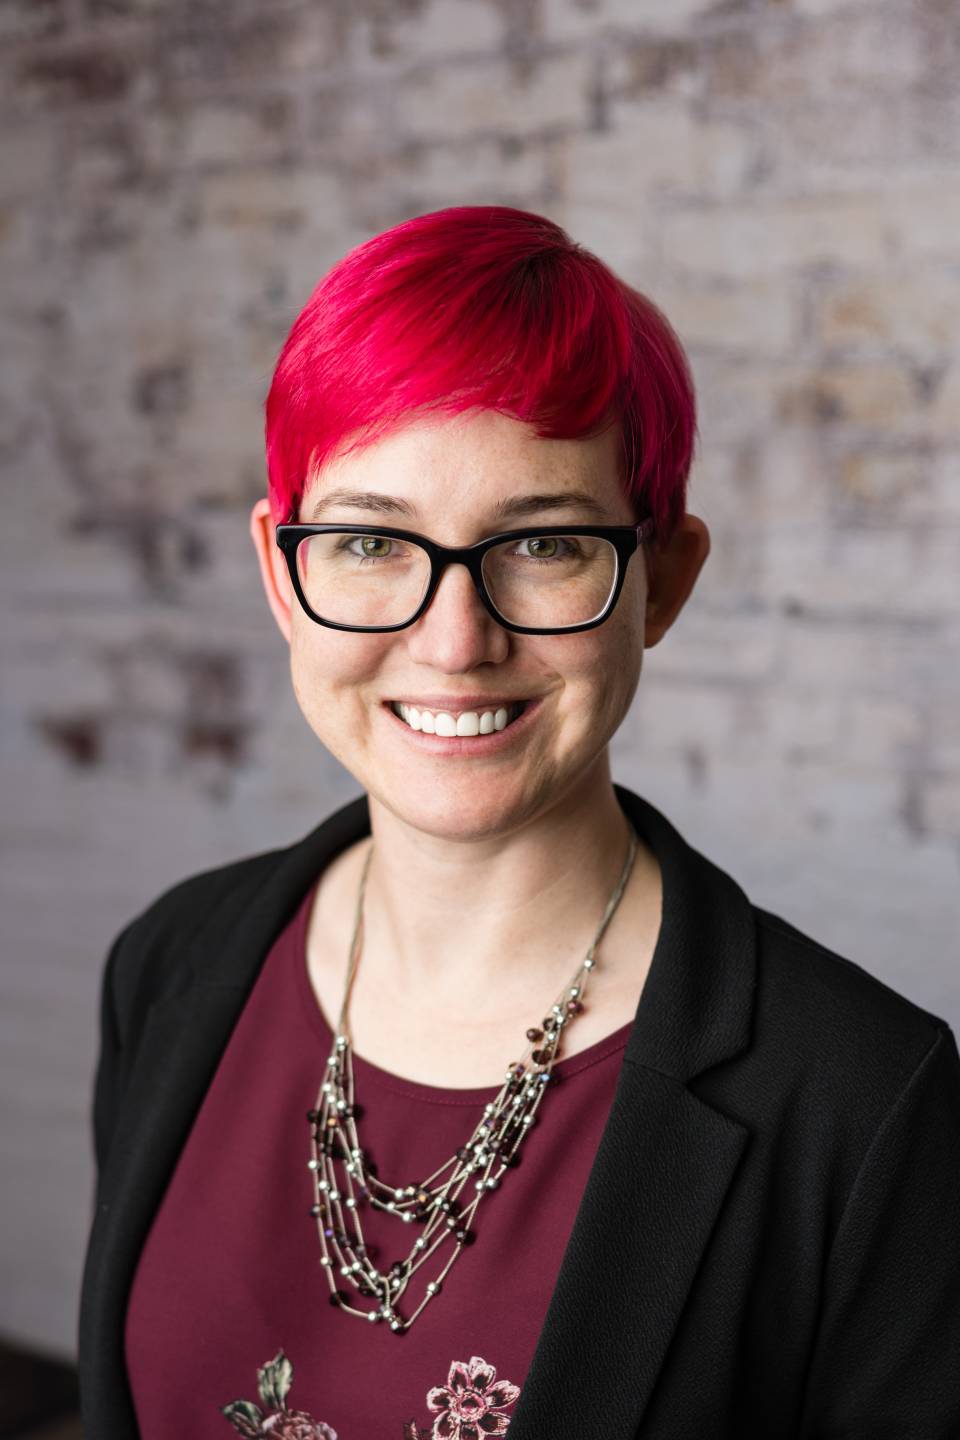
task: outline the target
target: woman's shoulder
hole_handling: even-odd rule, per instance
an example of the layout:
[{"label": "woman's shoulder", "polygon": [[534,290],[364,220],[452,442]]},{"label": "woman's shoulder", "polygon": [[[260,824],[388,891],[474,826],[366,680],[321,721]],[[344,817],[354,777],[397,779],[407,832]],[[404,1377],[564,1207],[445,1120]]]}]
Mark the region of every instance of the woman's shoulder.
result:
[{"label": "woman's shoulder", "polygon": [[239,896],[248,895],[261,878],[265,878],[283,858],[290,847],[278,847],[217,865],[182,878],[164,889],[128,923],[127,929],[136,932],[138,938],[145,938],[155,933],[179,933],[202,921],[211,909],[234,895]]},{"label": "woman's shoulder", "polygon": [[834,950],[777,915],[754,904],[757,938],[757,975],[753,1062],[761,1076],[766,1069],[786,1111],[805,1111],[825,1125],[828,1116],[843,1117],[851,1126],[872,1130],[921,1076],[945,1074],[960,1100],[956,1039],[947,1019],[927,1009],[853,959]]},{"label": "woman's shoulder", "polygon": [[174,992],[191,979],[182,964],[197,933],[219,912],[242,908],[282,861],[290,847],[277,847],[196,872],[166,887],[126,923],[113,940],[106,963],[104,982],[109,990],[122,1033],[126,1027],[125,1019],[143,1011],[152,1001]]},{"label": "woman's shoulder", "polygon": [[928,1010],[857,961],[834,950],[780,916],[753,903],[752,907],[757,925],[759,959],[771,994],[788,1003],[798,1022],[822,1032],[829,1029],[832,1017],[837,1019],[848,1036],[851,1021],[859,1020],[858,1029],[875,1040],[881,1037],[888,1043],[905,1044],[909,1050],[932,1043],[935,1029],[947,1027],[946,1019]]}]

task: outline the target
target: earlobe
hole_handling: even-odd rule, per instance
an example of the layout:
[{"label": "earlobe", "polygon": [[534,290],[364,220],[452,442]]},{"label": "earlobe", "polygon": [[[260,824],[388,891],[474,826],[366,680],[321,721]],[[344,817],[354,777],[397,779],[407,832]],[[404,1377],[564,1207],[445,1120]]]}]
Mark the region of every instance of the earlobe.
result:
[{"label": "earlobe", "polygon": [[285,640],[290,643],[292,626],[291,619],[291,603],[293,598],[285,559],[276,543],[275,525],[268,497],[255,501],[250,514],[250,533],[258,559],[262,582],[270,609]]}]

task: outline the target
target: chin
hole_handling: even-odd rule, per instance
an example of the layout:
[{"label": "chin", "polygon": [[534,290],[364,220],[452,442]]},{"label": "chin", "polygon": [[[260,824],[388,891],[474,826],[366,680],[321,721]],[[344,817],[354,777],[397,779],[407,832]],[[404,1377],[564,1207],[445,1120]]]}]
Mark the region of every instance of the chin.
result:
[{"label": "chin", "polygon": [[530,785],[511,792],[511,786],[486,786],[482,791],[468,778],[460,785],[424,787],[416,794],[402,788],[398,792],[389,786],[367,785],[370,796],[405,824],[435,838],[453,841],[474,841],[505,835],[521,827],[538,808]]}]

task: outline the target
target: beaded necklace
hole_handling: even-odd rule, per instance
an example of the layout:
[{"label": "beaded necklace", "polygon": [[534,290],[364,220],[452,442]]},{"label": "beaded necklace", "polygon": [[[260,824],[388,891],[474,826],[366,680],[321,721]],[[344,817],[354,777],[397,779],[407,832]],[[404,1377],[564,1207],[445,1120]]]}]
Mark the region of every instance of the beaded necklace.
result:
[{"label": "beaded necklace", "polygon": [[[561,1078],[551,1073],[565,1028],[582,1010],[587,978],[596,964],[594,952],[622,897],[638,848],[638,836],[631,823],[628,852],[622,873],[583,961],[542,1022],[525,1030],[529,1043],[520,1061],[510,1063],[497,1098],[488,1104],[469,1138],[449,1159],[422,1182],[396,1187],[383,1183],[361,1145],[356,1124],[362,1112],[356,1103],[347,1010],[359,956],[363,898],[374,845],[369,846],[360,882],[345,990],[336,1033],[314,1108],[306,1113],[311,1129],[311,1156],[307,1163],[314,1179],[314,1201],[309,1213],[316,1218],[322,1253],[320,1260],[331,1288],[330,1302],[346,1313],[374,1322],[387,1322],[394,1333],[402,1335],[438,1293],[452,1264],[475,1237],[470,1225],[480,1200],[498,1188],[505,1171],[517,1163],[520,1146],[535,1123],[536,1112],[547,1090]],[[406,1260],[396,1262],[382,1275],[369,1258],[359,1211],[364,1204],[395,1214],[401,1223],[422,1225]],[[395,1308],[413,1275],[449,1237],[455,1243],[440,1274],[426,1284],[424,1298],[407,1318]],[[364,1297],[377,1297],[373,1308],[361,1309],[348,1304],[349,1294],[338,1287],[335,1270]],[[474,1192],[465,1203],[458,1198],[470,1181]],[[340,1180],[335,1168],[344,1161]]]}]

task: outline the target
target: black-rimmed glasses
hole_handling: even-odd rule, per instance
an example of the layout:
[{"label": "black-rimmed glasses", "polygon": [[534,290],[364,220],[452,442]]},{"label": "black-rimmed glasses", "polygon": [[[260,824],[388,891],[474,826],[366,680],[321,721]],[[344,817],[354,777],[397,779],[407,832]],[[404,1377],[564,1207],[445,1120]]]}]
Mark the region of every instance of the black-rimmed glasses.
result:
[{"label": "black-rimmed glasses", "polygon": [[653,534],[654,522],[650,517],[637,526],[550,526],[510,530],[483,539],[467,547],[447,547],[415,532],[386,526],[286,522],[276,527],[276,541],[286,558],[292,584],[305,613],[318,624],[345,631],[380,632],[399,630],[414,623],[427,610],[448,564],[463,564],[469,570],[483,605],[498,623],[517,634],[554,634],[586,630],[604,623],[618,601],[631,555]]}]

